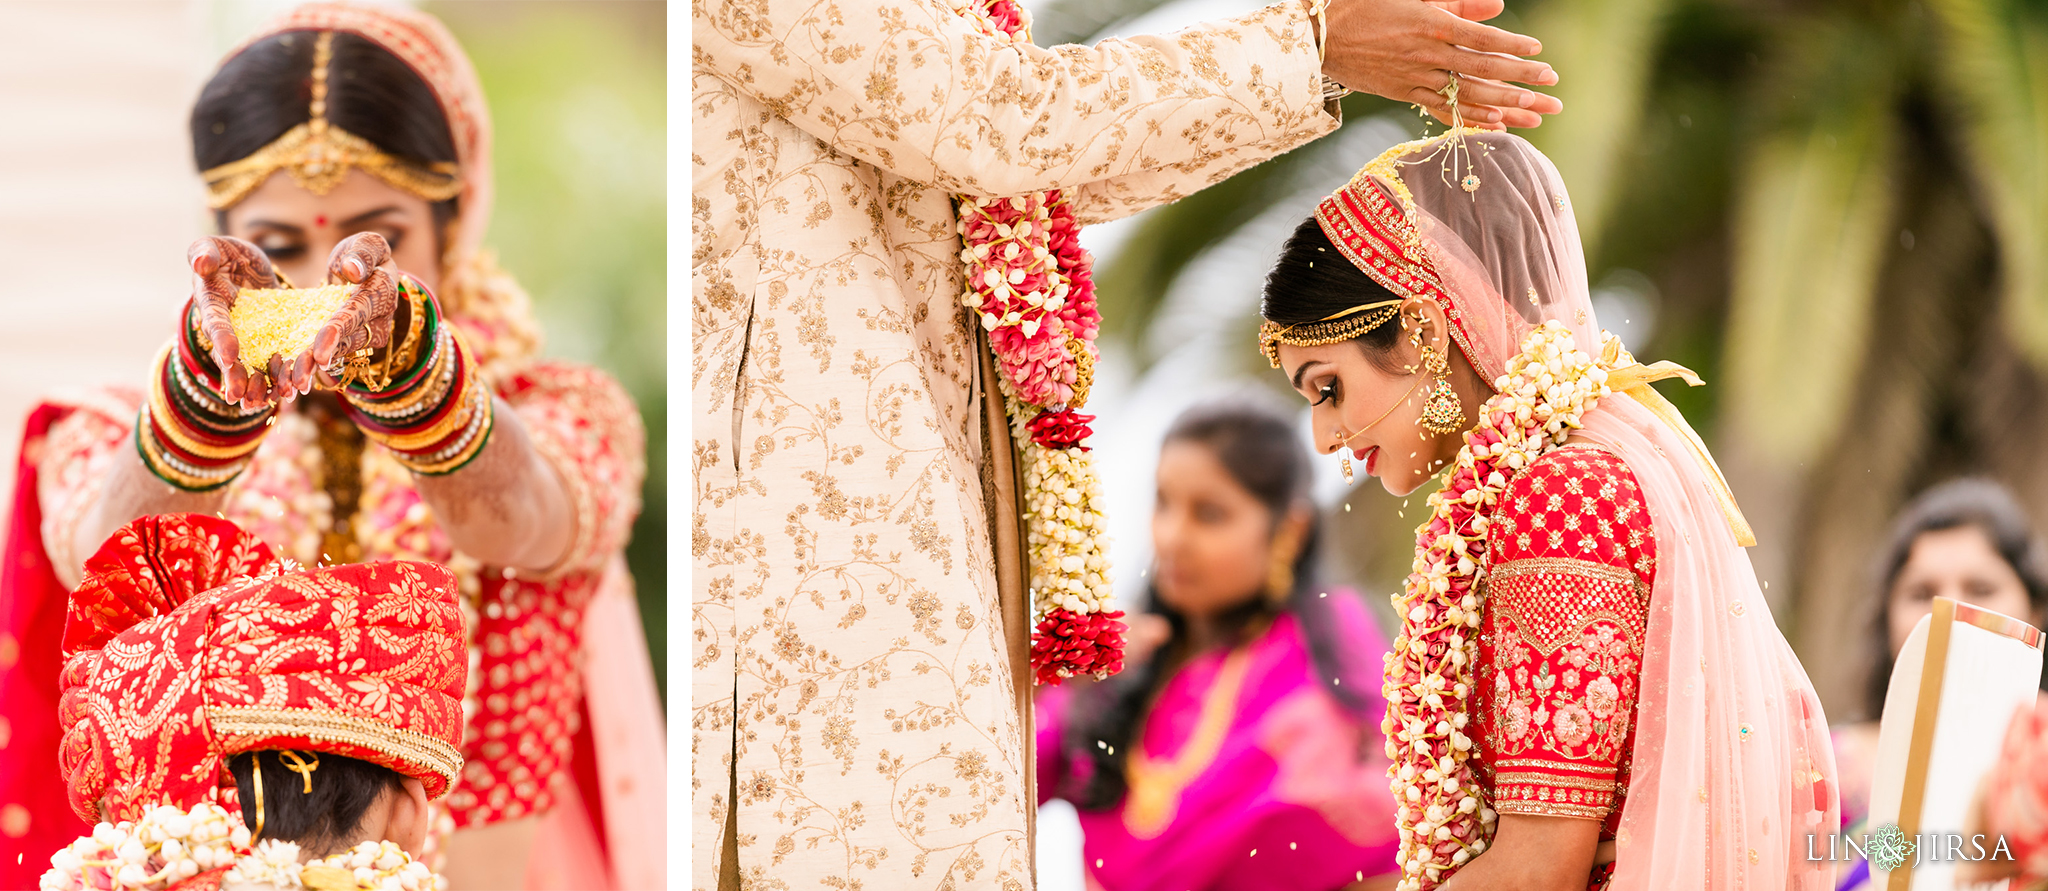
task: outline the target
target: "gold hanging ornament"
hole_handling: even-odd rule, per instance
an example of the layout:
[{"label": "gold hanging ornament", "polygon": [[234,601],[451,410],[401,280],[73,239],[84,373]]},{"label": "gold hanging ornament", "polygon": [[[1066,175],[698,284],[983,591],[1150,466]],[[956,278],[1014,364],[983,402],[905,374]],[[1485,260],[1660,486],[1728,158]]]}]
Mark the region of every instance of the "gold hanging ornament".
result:
[{"label": "gold hanging ornament", "polygon": [[1465,428],[1466,420],[1460,399],[1448,380],[1449,365],[1445,357],[1432,346],[1424,345],[1422,349],[1423,366],[1425,371],[1435,378],[1418,424],[1428,433],[1439,436],[1459,432]]}]

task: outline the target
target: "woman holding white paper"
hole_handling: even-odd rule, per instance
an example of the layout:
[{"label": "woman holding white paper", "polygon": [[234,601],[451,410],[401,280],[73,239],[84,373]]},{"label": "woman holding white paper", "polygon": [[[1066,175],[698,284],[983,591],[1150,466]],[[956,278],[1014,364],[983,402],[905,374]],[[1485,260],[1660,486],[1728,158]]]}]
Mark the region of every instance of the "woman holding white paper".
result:
[{"label": "woman holding white paper", "polygon": [[[1895,660],[1915,625],[1930,612],[1934,597],[1945,597],[2022,619],[2040,628],[2048,601],[2048,555],[2023,509],[2004,486],[1985,479],[1959,479],[1928,489],[1905,507],[1895,521],[1889,544],[1880,561],[1869,627],[1871,668],[1865,684],[1864,720],[1836,728],[1832,737],[1841,778],[1844,834],[1860,838],[1868,822],[1870,788],[1878,740],[1878,726]],[[1866,887],[1869,877],[1868,865],[1859,862],[1839,875],[1838,891]]]}]

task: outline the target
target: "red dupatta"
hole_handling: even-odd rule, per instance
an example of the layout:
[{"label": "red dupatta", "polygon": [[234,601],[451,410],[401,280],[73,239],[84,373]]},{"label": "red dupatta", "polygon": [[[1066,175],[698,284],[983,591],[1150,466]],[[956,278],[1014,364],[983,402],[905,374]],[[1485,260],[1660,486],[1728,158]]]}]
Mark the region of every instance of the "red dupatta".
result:
[{"label": "red dupatta", "polygon": [[38,496],[37,456],[51,427],[75,410],[74,406],[43,402],[28,417],[18,457],[13,502],[6,529],[4,566],[0,566],[0,888],[34,888],[49,865],[46,855],[92,829],[72,813],[57,760],[61,732],[57,720],[61,645],[69,592],[57,579],[42,542],[42,511]]}]

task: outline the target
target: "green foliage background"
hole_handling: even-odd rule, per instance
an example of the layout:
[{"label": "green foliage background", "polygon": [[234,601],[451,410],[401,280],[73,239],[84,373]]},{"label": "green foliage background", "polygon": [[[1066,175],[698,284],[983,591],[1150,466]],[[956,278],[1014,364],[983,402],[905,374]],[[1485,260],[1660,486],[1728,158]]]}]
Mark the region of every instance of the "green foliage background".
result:
[{"label": "green foliage background", "polygon": [[647,432],[647,473],[641,510],[627,554],[657,679],[666,691],[666,467],[665,463],[666,279],[666,5],[659,2],[451,2],[422,4],[421,9],[441,17],[472,57],[495,124],[496,205],[487,242],[530,293],[544,330],[548,355],[594,364],[615,375],[635,398]]},{"label": "green foliage background", "polygon": [[[1511,0],[1495,24],[1542,40],[1566,111],[1524,134],[1554,161],[1570,189],[1595,289],[1618,277],[1648,283],[1656,327],[1636,355],[1690,365],[1710,386],[1662,388],[1711,444],[1761,542],[1751,553],[1771,605],[1837,721],[1859,716],[1877,603],[1874,567],[1898,509],[1930,485],[1961,475],[1988,476],[2011,487],[2039,521],[2048,518],[2048,466],[2038,445],[2048,437],[2048,370],[2048,2],[2026,0]],[[1325,192],[1370,158],[1336,158],[1341,141],[1325,138],[1176,204],[1143,213],[1098,264],[1106,337],[1142,365],[1161,359],[1151,333],[1184,273],[1311,178]],[[1391,500],[1354,490],[1333,523],[1343,564],[1371,590],[1390,591],[1409,568],[1413,524]],[[1138,33],[1133,22],[1174,0],[1041,0],[1033,33],[1045,45]],[[1402,108],[1372,96],[1345,99],[1347,129]],[[1256,293],[1244,295],[1229,324],[1248,331]],[[1245,379],[1277,382],[1244,350]]]}]

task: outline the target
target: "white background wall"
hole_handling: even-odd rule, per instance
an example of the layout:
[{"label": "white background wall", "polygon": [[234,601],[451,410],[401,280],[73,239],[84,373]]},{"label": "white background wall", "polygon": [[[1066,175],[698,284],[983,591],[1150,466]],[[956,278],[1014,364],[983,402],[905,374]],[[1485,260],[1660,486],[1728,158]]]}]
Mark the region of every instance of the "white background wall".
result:
[{"label": "white background wall", "polygon": [[70,0],[5,0],[0,3],[0,34],[7,37],[0,59],[0,469],[0,505],[10,505],[22,422],[35,400],[57,389],[121,381],[141,384],[150,358],[172,330],[176,310],[190,290],[182,256],[191,240],[211,230],[200,184],[193,170],[186,122],[193,99],[222,53],[290,3],[273,0],[146,0],[142,2],[74,2]]},{"label": "white background wall", "polygon": [[193,2],[0,2],[0,34],[8,34],[8,50],[0,55],[0,321],[0,467],[0,497],[10,503],[21,424],[36,398],[60,387],[119,380],[140,382],[149,358],[166,337],[185,280],[181,275],[183,249],[204,222],[201,190],[191,173],[184,121],[204,66],[203,11]]}]

